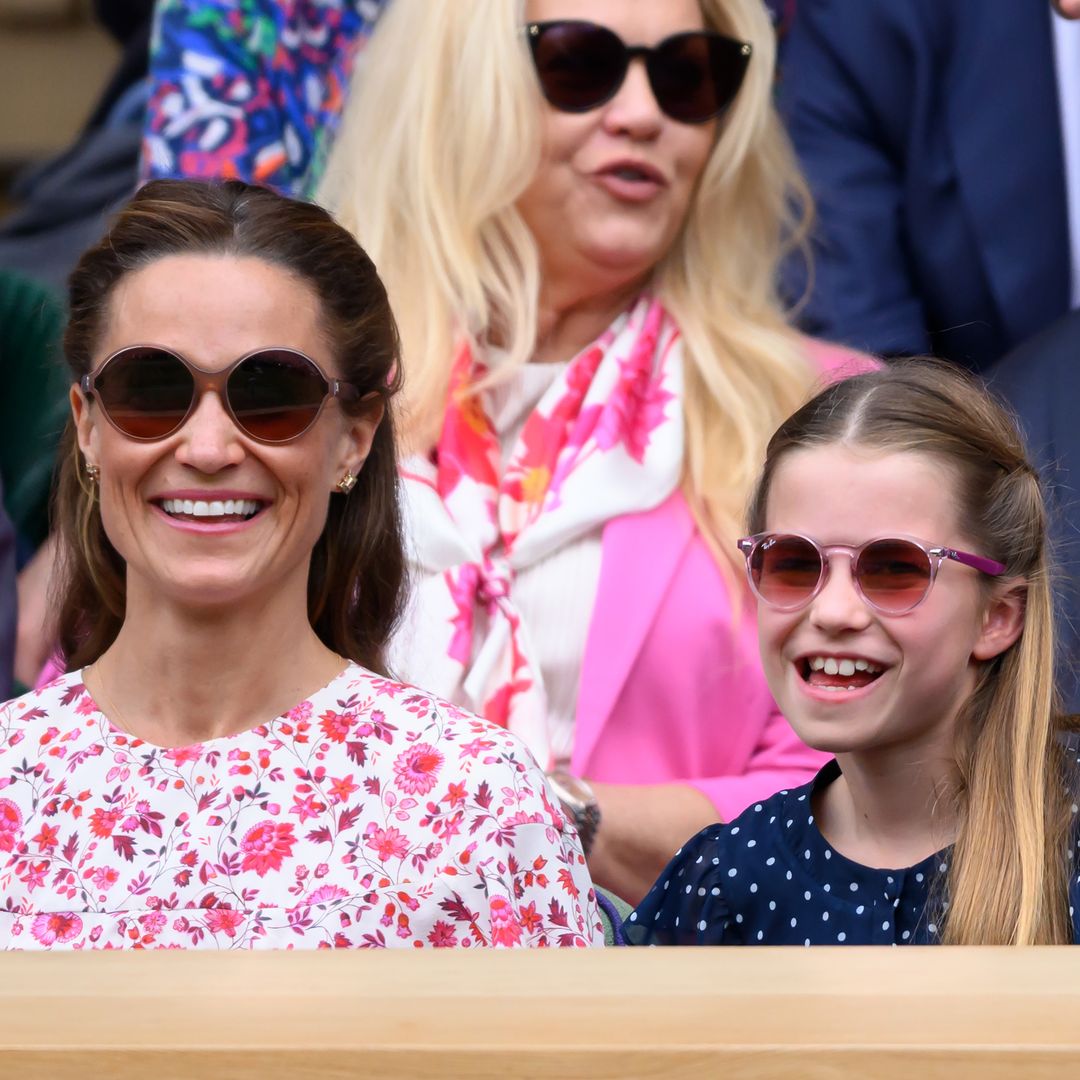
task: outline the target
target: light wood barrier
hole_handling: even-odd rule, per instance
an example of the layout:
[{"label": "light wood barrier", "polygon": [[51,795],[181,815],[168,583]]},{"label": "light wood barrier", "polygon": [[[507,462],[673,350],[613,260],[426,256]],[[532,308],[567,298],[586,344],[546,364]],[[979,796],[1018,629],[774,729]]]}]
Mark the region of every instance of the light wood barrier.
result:
[{"label": "light wood barrier", "polygon": [[259,1080],[354,1077],[659,1077],[788,1080],[871,1078],[906,1080],[1037,1080],[1080,1077],[1080,954],[1069,949],[753,949],[616,950],[569,953],[368,952],[7,954],[0,958],[0,1075],[28,1080],[104,1076],[119,1080],[189,1076]]}]

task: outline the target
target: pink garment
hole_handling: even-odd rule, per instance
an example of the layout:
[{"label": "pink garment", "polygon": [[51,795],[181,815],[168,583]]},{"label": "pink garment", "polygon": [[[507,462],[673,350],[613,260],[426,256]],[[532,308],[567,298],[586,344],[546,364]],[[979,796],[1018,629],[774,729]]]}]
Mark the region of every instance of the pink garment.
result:
[{"label": "pink garment", "polygon": [[[678,491],[653,511],[611,519],[604,529],[600,579],[583,664],[576,720],[577,730],[570,771],[594,781],[627,784],[685,782],[699,789],[714,803],[723,821],[730,821],[751,803],[810,780],[828,757],[803,745],[775,706],[761,669],[753,605],[743,593],[736,611],[722,574],[699,532],[683,495]],[[808,342],[808,352],[829,380],[875,368],[870,358],[818,342]]]}]

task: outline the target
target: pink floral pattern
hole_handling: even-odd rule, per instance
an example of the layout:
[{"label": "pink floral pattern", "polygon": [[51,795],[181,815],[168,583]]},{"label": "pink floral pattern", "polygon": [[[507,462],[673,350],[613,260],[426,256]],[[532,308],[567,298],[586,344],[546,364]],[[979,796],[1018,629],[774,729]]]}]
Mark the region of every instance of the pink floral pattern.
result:
[{"label": "pink floral pattern", "polygon": [[[405,663],[418,681],[519,735],[542,764],[550,763],[546,710],[534,663],[512,595],[515,573],[619,515],[651,509],[670,495],[679,482],[683,463],[681,335],[657,299],[644,294],[594,342],[575,357],[527,420],[503,470],[498,437],[474,387],[488,372],[467,347],[455,357],[443,430],[433,458],[412,458],[402,467],[419,586]],[[478,625],[485,638],[476,641]]]},{"label": "pink floral pattern", "polygon": [[197,948],[581,946],[603,943],[595,896],[576,836],[524,748],[505,731],[414,689],[350,666],[337,679],[283,716],[246,732],[193,746],[164,749],[125,734],[108,723],[75,672],[0,708],[0,948]]}]

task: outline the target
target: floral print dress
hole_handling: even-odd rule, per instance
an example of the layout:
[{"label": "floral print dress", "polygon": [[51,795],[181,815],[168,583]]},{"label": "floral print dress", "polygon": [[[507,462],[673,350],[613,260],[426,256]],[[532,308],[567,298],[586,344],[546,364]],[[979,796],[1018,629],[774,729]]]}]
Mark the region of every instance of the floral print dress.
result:
[{"label": "floral print dress", "polygon": [[504,730],[416,690],[350,665],[336,679],[281,717],[242,733],[174,749],[161,748],[120,731],[101,713],[77,671],[0,707],[0,948],[249,948],[425,946],[587,946],[604,941],[596,900],[576,835],[546,787],[544,776],[518,741]]}]

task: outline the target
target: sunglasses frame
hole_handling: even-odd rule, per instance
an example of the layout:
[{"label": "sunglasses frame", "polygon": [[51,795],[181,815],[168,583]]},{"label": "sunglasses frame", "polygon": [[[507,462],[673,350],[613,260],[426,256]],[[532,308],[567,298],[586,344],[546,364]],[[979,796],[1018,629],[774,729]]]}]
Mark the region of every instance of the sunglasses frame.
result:
[{"label": "sunglasses frame", "polygon": [[[525,28],[530,49],[542,94],[551,106],[560,111],[578,114],[588,112],[605,104],[616,96],[624,83],[632,61],[638,57],[644,61],[651,91],[658,105],[665,115],[679,123],[696,124],[706,123],[722,115],[733,103],[742,87],[753,51],[752,45],[712,30],[685,31],[670,35],[653,46],[627,45],[615,31],[603,25],[580,19],[563,19],[528,23]],[[650,64],[662,48],[674,40],[702,36],[738,46],[743,62],[738,83],[732,96],[714,112],[700,119],[684,120],[672,115],[660,100]],[[564,106],[552,100],[549,96],[537,63],[537,50],[544,32],[562,26],[580,26],[600,31],[613,37],[623,50],[622,70],[611,89],[594,102],[579,108]]]},{"label": "sunglasses frame", "polygon": [[[991,559],[945,546],[927,544],[915,537],[898,535],[876,537],[859,545],[836,544],[823,545],[805,534],[764,532],[739,539],[736,543],[745,556],[747,578],[753,593],[761,602],[777,611],[793,612],[808,606],[819,594],[828,580],[833,555],[845,555],[851,560],[851,577],[854,588],[862,600],[876,611],[884,615],[899,616],[909,614],[922,604],[930,594],[942,561],[951,560],[973,568],[992,577],[1000,576],[1006,572],[1006,565]],[[864,591],[857,570],[859,560],[866,549],[880,542],[903,542],[913,545],[927,556],[929,567],[929,578],[922,596],[911,606],[897,610],[883,607],[870,598]],[[812,546],[818,553],[821,568],[815,585],[811,592],[797,603],[789,605],[779,604],[765,597],[759,590],[753,578],[751,561],[762,544],[768,541],[789,537],[804,541]]]},{"label": "sunglasses frame", "polygon": [[[112,426],[126,437],[139,442],[157,442],[171,437],[181,430],[196,410],[207,391],[214,391],[231,421],[245,437],[264,445],[284,445],[302,437],[317,423],[328,399],[335,398],[351,403],[360,400],[360,391],[353,383],[328,377],[314,359],[297,349],[284,346],[265,346],[246,353],[221,370],[212,371],[199,367],[173,349],[153,344],[137,344],[123,347],[110,354],[96,369],[80,378],[79,385],[85,396],[97,400],[101,411]],[[267,353],[284,353],[297,358],[309,365],[324,383],[324,395],[312,420],[297,434],[278,440],[265,439],[250,432],[237,416],[228,395],[228,379],[245,361]],[[97,381],[113,362],[132,351],[151,350],[172,356],[189,371],[193,379],[192,398],[182,418],[166,435],[140,436],[126,432],[114,418],[96,390]]]}]

